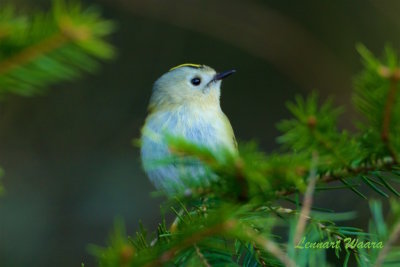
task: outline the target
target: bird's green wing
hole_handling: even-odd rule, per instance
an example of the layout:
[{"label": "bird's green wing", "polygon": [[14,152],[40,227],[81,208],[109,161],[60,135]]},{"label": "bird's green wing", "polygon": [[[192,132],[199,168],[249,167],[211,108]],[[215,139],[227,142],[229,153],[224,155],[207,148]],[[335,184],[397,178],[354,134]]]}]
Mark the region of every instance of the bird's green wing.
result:
[{"label": "bird's green wing", "polygon": [[235,151],[238,151],[238,146],[233,129],[229,120],[227,116],[222,112],[222,118],[226,128],[228,131],[229,138],[231,139],[233,147]]}]

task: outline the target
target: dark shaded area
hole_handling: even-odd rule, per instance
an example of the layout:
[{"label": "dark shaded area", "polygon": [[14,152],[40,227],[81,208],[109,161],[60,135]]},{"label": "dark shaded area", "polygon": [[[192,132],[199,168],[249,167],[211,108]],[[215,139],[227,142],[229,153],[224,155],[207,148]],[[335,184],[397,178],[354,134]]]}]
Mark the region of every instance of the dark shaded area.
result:
[{"label": "dark shaded area", "polygon": [[[337,96],[337,102],[348,106],[348,112],[342,122],[344,126],[349,125],[354,116],[349,106],[351,78],[360,67],[358,56],[354,48],[355,43],[361,41],[378,54],[386,42],[391,42],[398,49],[400,19],[390,14],[395,1],[337,1],[330,3],[326,1],[254,1],[259,5],[291,21],[314,38],[323,51],[329,51],[340,64],[347,67],[337,71],[348,80],[348,87],[334,90],[323,88],[309,88],[297,80],[298,75],[282,72],[283,64],[278,64],[223,39],[144,14],[132,14],[127,1],[85,1],[102,6],[105,16],[118,22],[118,31],[111,39],[120,54],[115,61],[104,64],[98,74],[85,76],[78,81],[55,86],[45,95],[32,98],[10,97],[0,104],[0,164],[5,171],[4,183],[7,193],[0,200],[0,266],[78,266],[82,262],[91,267],[95,264],[86,249],[88,243],[104,244],[115,218],[119,216],[125,220],[129,233],[133,233],[140,219],[152,230],[159,220],[159,205],[163,200],[149,196],[153,188],[141,170],[138,149],[132,146],[131,140],[139,137],[140,128],[146,115],[146,108],[153,81],[171,67],[184,62],[204,63],[220,70],[235,68],[239,71],[223,83],[222,106],[232,123],[238,140],[257,140],[264,151],[276,149],[275,138],[278,134],[274,124],[288,115],[284,103],[298,93],[304,94],[313,89],[317,89],[321,95],[333,94]],[[346,191],[340,191],[340,198],[329,196],[317,199],[318,205],[343,211],[358,209],[362,215],[359,220],[365,226],[367,203]],[[48,1],[19,1],[14,2],[25,10],[31,7],[38,9],[48,6]],[[322,79],[328,86],[338,77],[334,72]],[[280,39],[278,27],[275,36],[264,36],[271,39]],[[244,5],[253,1],[235,1]],[[242,14],[250,20],[254,14]],[[295,53],[303,52],[293,46]],[[179,12],[197,12],[189,9]],[[241,32],[237,32],[237,38],[241,38]],[[258,40],[247,40],[256,44]],[[298,64],[312,64],[306,61]]]}]

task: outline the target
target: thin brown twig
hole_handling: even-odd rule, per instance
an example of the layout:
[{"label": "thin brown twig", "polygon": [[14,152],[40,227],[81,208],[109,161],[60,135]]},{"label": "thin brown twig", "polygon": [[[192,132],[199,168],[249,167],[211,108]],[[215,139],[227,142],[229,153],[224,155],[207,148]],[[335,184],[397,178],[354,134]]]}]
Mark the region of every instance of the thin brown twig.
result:
[{"label": "thin brown twig", "polygon": [[391,234],[383,249],[379,253],[376,261],[374,267],[378,267],[382,266],[387,255],[389,253],[392,246],[399,237],[400,235],[400,222],[399,222],[395,225],[394,229]]},{"label": "thin brown twig", "polygon": [[251,229],[246,229],[245,232],[248,238],[252,240],[259,246],[274,256],[280,261],[287,267],[295,267],[296,265],[279,247],[276,243],[262,236]]},{"label": "thin brown twig", "polygon": [[235,162],[235,168],[236,178],[240,188],[239,199],[239,200],[243,201],[247,201],[248,199],[248,186],[247,181],[243,172],[243,166],[244,164],[242,160],[238,159]]},{"label": "thin brown twig", "polygon": [[222,223],[198,232],[192,235],[181,242],[175,246],[161,254],[159,257],[145,265],[145,267],[153,267],[161,266],[166,263],[172,260],[179,251],[183,249],[187,248],[197,243],[205,238],[221,232],[230,231],[228,230],[234,226],[228,221]]},{"label": "thin brown twig", "polygon": [[[300,213],[296,210],[291,209],[289,208],[285,208],[281,207],[273,208],[268,207],[269,210],[272,211],[283,214],[299,214],[299,216],[303,216],[306,220],[312,221],[316,220],[309,216],[305,216]],[[320,222],[316,221],[316,225],[322,230],[326,231],[328,233],[330,232],[334,238],[335,238],[338,240],[343,240],[343,237],[337,233],[334,232],[329,229],[328,226]],[[356,249],[349,247],[348,249],[353,251],[353,253],[358,253]]]},{"label": "thin brown twig", "polygon": [[[347,176],[354,176],[376,170],[380,169],[381,170],[391,170],[394,165],[397,163],[393,162],[384,162],[380,165],[375,165],[373,166],[369,165],[361,166],[357,168],[349,168],[344,170],[340,173],[330,173],[323,175],[321,175],[317,182],[322,183],[328,183],[340,180]],[[278,196],[287,196],[295,193],[299,191],[298,190],[297,188],[290,188],[282,190],[276,192],[277,197]]]},{"label": "thin brown twig", "polygon": [[399,75],[399,69],[393,72],[389,72],[389,75],[385,75],[388,71],[386,67],[381,67],[380,72],[382,77],[389,79],[390,83],[389,91],[386,100],[383,117],[383,122],[381,136],[382,140],[386,146],[394,161],[397,162],[397,157],[396,153],[392,147],[390,143],[390,127],[393,109],[394,104],[396,99],[397,89],[397,85],[400,78]]},{"label": "thin brown twig", "polygon": [[66,36],[60,33],[58,33],[37,44],[29,47],[14,55],[1,62],[0,63],[0,74],[3,74],[9,72],[15,68],[22,65],[32,61],[36,58],[53,50],[65,44],[69,40]]},{"label": "thin brown twig", "polygon": [[90,29],[84,25],[75,26],[67,16],[66,16],[57,21],[59,29],[48,37],[33,45],[26,48],[4,60],[0,64],[0,74],[7,73],[20,66],[26,64],[43,55],[57,49],[66,44],[70,42],[85,40],[91,37]]},{"label": "thin brown twig", "polygon": [[261,252],[257,245],[254,242],[253,245],[254,249],[257,254],[259,262],[262,265],[260,266],[267,267],[267,264],[266,263],[262,258]]},{"label": "thin brown twig", "polygon": [[197,244],[194,245],[196,253],[202,262],[203,264],[203,266],[207,267],[211,267],[211,266],[208,262],[207,260],[201,252],[198,246],[197,245]]},{"label": "thin brown twig", "polygon": [[297,223],[296,228],[294,239],[294,245],[298,244],[304,232],[307,223],[307,219],[309,216],[312,205],[313,195],[316,182],[317,178],[317,170],[318,154],[314,151],[312,158],[308,184],[304,197],[304,199],[302,207],[299,218]]},{"label": "thin brown twig", "polygon": [[[166,251],[162,254],[156,259],[152,261],[145,265],[147,267],[160,266],[172,260],[179,251],[188,247],[194,245],[205,238],[213,235],[219,233],[234,234],[232,230],[236,228],[239,224],[236,220],[231,219],[199,232],[189,237],[181,242],[176,246]],[[295,267],[296,265],[279,247],[277,244],[255,232],[254,230],[246,227],[243,231],[247,238],[251,239],[256,245],[264,249],[270,253],[283,263],[287,267]]]}]

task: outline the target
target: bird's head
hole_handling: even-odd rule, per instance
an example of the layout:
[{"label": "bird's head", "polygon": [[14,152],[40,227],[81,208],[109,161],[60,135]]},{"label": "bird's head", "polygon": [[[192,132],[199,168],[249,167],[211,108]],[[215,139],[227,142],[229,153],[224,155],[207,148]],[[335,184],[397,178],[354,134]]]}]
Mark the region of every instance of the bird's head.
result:
[{"label": "bird's head", "polygon": [[219,107],[219,103],[221,80],[235,72],[235,70],[231,70],[219,73],[210,67],[204,65],[190,64],[183,64],[173,68],[168,72],[163,75],[155,82],[149,108],[153,110],[178,107],[184,105],[196,105],[206,107]]}]

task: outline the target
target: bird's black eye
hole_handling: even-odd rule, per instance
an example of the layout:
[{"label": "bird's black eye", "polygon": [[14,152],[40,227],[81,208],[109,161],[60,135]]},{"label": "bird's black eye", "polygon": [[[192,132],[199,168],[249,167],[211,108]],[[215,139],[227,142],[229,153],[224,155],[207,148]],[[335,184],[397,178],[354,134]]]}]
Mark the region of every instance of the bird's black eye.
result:
[{"label": "bird's black eye", "polygon": [[194,86],[196,86],[200,85],[201,81],[201,79],[197,77],[196,77],[192,79],[191,82]]}]

